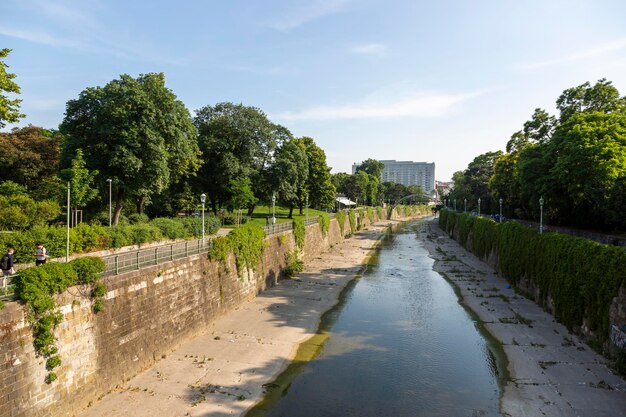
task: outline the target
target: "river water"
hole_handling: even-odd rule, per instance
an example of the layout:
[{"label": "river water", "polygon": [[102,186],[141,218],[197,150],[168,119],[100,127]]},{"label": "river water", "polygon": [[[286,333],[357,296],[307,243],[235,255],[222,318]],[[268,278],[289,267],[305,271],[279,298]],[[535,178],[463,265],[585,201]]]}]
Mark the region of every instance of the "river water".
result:
[{"label": "river water", "polygon": [[439,416],[498,416],[500,391],[494,357],[477,324],[460,304],[451,285],[432,269],[433,262],[418,236],[419,223],[407,224],[383,244],[375,260],[360,278],[345,293],[341,304],[327,316],[323,324],[331,333],[318,357],[305,364],[265,415],[270,416],[324,417]]}]

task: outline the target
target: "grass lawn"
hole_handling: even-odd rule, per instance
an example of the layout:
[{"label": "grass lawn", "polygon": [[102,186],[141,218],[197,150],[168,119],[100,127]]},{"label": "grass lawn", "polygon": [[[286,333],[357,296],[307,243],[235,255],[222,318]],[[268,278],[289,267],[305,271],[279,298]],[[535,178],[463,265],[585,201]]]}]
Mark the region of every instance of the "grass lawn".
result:
[{"label": "grass lawn", "polygon": [[[266,218],[268,215],[271,224],[272,210],[272,206],[256,206],[251,219],[247,224],[254,224],[261,227],[265,227],[266,223]],[[293,214],[293,219],[288,219],[289,208],[277,206],[275,208],[276,223],[290,222],[297,218],[306,218],[306,208],[304,209],[302,215],[299,214],[299,209],[294,207]],[[309,207],[308,211],[309,217],[314,217],[325,211],[316,210]],[[233,225],[226,225],[223,227],[236,227]]]}]

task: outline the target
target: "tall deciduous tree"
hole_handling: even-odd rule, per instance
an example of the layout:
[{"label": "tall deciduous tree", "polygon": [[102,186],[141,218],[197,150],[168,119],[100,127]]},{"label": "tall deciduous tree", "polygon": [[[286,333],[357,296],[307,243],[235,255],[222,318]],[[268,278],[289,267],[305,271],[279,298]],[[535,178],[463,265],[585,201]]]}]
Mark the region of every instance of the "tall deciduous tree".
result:
[{"label": "tall deciduous tree", "polygon": [[292,218],[294,207],[300,207],[303,203],[302,198],[306,199],[307,191],[307,183],[309,171],[309,164],[305,145],[301,141],[291,140],[284,143],[277,151],[274,165],[272,168],[273,189],[277,191],[279,200],[289,208],[289,218]]},{"label": "tall deciduous tree", "polygon": [[[309,205],[316,207],[323,208],[333,207],[336,193],[336,189],[331,180],[330,167],[328,167],[324,150],[317,146],[312,138],[308,137],[303,137],[296,140],[305,146],[308,162],[308,175],[306,188],[309,198]],[[302,214],[303,206],[301,203],[300,208],[300,214]]]},{"label": "tall deciduous tree", "polygon": [[384,168],[384,164],[376,160],[369,158],[361,163],[356,169],[356,172],[360,171],[364,171],[368,174],[380,179]]},{"label": "tall deciduous tree", "polygon": [[97,196],[98,190],[93,187],[94,179],[98,174],[98,170],[90,172],[86,167],[86,164],[83,155],[82,149],[76,149],[76,155],[71,162],[70,168],[64,169],[61,173],[64,180],[70,182],[71,192],[71,199],[70,203],[73,208],[81,208],[83,207]]},{"label": "tall deciduous tree", "polygon": [[[248,177],[251,181],[251,185],[256,197],[266,202],[271,194],[268,177],[276,149],[282,142],[291,138],[290,132],[284,127],[271,123],[263,112],[258,108],[225,102],[210,106],[206,106],[196,111],[194,122],[198,130],[200,147],[203,154],[203,164],[197,179],[198,187],[208,193],[215,214],[219,206],[224,204],[230,199],[229,182],[232,178]],[[253,203],[249,208],[249,212],[254,210]]]},{"label": "tall deciduous tree", "polygon": [[134,78],[126,74],[102,87],[90,87],[81,92],[78,99],[68,101],[65,117],[59,129],[67,136],[63,150],[63,165],[67,166],[78,147],[83,150],[87,168],[99,171],[98,182],[104,185],[107,178],[111,178],[116,191],[114,223],[118,222],[126,198],[131,197],[137,201],[137,212],[142,212],[145,200],[151,195],[165,191],[171,182],[194,173],[199,167],[199,152],[195,130],[189,112],[170,89],[166,88],[163,74],[150,73]]},{"label": "tall deciduous tree", "polygon": [[4,93],[16,94],[20,94],[20,88],[18,84],[13,81],[16,75],[7,71],[8,66],[4,61],[11,51],[11,49],[0,49],[0,128],[5,127],[7,122],[10,123],[14,123],[24,116],[19,110],[21,101],[20,99],[11,99]]}]

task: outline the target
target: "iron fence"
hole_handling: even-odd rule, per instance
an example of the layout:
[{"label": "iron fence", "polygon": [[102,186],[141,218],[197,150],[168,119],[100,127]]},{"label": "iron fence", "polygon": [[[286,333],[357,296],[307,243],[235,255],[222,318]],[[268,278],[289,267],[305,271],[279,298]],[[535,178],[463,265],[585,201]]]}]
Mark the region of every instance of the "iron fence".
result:
[{"label": "iron fence", "polygon": [[200,239],[165,245],[102,257],[106,266],[102,276],[117,275],[121,273],[140,269],[147,266],[156,265],[165,262],[183,258],[208,251],[213,241],[208,239],[204,242]]},{"label": "iron fence", "polygon": [[277,223],[268,225],[263,228],[265,232],[266,235],[269,235],[289,231],[293,229],[293,225],[292,222],[284,222],[282,223]]},{"label": "iron fence", "polygon": [[0,278],[0,300],[6,301],[14,299],[14,286],[12,282],[13,278],[17,276],[17,274],[13,274],[15,275],[4,276]]}]

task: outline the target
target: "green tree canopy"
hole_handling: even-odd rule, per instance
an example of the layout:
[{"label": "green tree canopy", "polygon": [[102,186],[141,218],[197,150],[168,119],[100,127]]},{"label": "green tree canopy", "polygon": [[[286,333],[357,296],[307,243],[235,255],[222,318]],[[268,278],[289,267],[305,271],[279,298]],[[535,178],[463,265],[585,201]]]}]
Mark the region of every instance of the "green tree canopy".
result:
[{"label": "green tree canopy", "polygon": [[126,74],[102,87],[90,87],[80,93],[79,98],[68,102],[65,117],[59,128],[67,137],[63,147],[64,166],[68,166],[77,149],[83,149],[86,165],[89,169],[98,171],[98,183],[105,184],[106,179],[112,178],[116,199],[114,221],[117,225],[126,197],[136,198],[139,213],[143,210],[143,205],[147,197],[165,191],[172,181],[194,173],[199,166],[199,151],[196,139],[196,132],[188,110],[165,85],[164,74],[149,73],[135,78]]},{"label": "green tree canopy", "polygon": [[97,196],[99,190],[92,188],[95,177],[98,175],[98,170],[91,172],[86,168],[86,164],[84,159],[82,149],[76,149],[76,155],[71,162],[70,168],[64,169],[61,174],[62,174],[64,180],[70,183],[71,194],[71,199],[70,203],[72,207],[79,208],[83,207]]},{"label": "green tree canopy", "polygon": [[21,100],[19,99],[11,99],[4,93],[16,94],[20,94],[20,88],[18,84],[13,81],[16,75],[7,71],[8,66],[4,61],[12,50],[5,48],[0,50],[0,128],[5,127],[7,122],[10,123],[14,123],[25,116],[19,112]]},{"label": "green tree canopy", "polygon": [[360,171],[364,171],[368,174],[380,179],[384,168],[384,164],[376,160],[369,158],[361,163],[356,169],[356,172]]},{"label": "green tree canopy", "polygon": [[[328,167],[324,150],[317,146],[312,138],[308,137],[303,137],[295,140],[305,146],[308,163],[308,172],[306,190],[308,194],[310,206],[322,208],[333,207],[335,200],[336,190],[331,180],[330,167]],[[300,213],[302,214],[303,205],[301,203],[300,208]]]},{"label": "green tree canopy", "polygon": [[309,170],[308,159],[305,144],[301,141],[295,140],[285,141],[277,151],[274,166],[272,167],[273,189],[277,191],[277,195],[280,202],[286,205],[290,209],[288,218],[292,218],[293,211],[294,207],[299,207],[303,205],[308,191],[307,187]]}]

